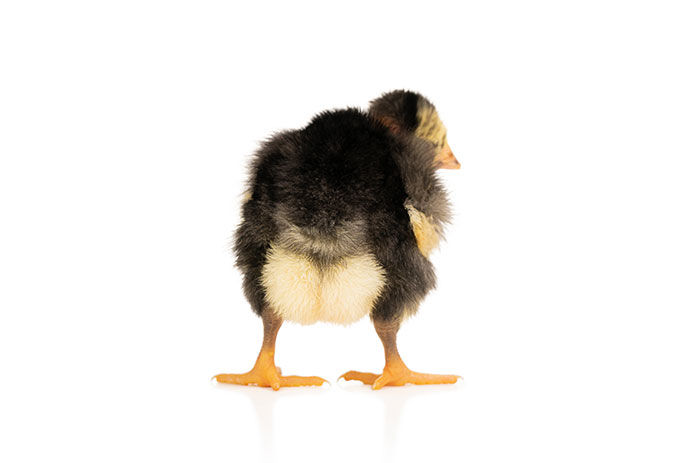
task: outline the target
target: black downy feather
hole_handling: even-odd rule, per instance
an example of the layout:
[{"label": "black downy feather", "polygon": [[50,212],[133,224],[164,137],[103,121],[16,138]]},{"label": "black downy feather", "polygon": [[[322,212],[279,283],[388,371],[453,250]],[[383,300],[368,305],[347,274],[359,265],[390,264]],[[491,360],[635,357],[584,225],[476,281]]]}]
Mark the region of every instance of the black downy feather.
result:
[{"label": "black downy feather", "polygon": [[[445,193],[435,173],[433,145],[410,134],[417,125],[416,116],[419,95],[409,92],[391,92],[396,94],[391,101],[373,101],[370,114],[353,108],[325,112],[317,116],[303,129],[279,133],[263,144],[255,154],[251,164],[248,188],[249,198],[242,207],[242,221],[235,232],[234,247],[237,265],[244,275],[244,292],[254,311],[260,315],[267,306],[261,275],[267,252],[272,242],[282,239],[284,230],[299,229],[303,235],[334,243],[329,251],[306,248],[293,250],[309,255],[319,265],[325,265],[350,253],[371,252],[386,272],[386,285],[372,308],[372,319],[390,321],[414,313],[423,297],[435,286],[436,280],[432,264],[418,249],[405,204],[410,203],[441,227],[449,219],[449,208]],[[398,116],[404,132],[394,133],[376,118],[379,104]],[[301,246],[287,241],[286,246]]]}]

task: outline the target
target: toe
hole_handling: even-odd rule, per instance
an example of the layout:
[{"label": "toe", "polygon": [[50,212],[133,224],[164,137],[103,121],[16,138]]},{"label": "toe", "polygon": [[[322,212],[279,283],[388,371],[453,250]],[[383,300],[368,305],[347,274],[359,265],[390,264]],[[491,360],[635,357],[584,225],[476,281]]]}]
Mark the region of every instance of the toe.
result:
[{"label": "toe", "polygon": [[418,373],[412,372],[406,378],[406,383],[418,385],[435,384],[452,384],[457,382],[460,377],[456,375],[427,374],[422,373]]},{"label": "toe", "polygon": [[353,380],[361,381],[362,383],[370,385],[374,383],[379,376],[379,375],[375,374],[356,371],[348,371],[339,377],[338,379],[344,379],[348,381]]},{"label": "toe", "polygon": [[383,388],[385,386],[403,386],[407,384],[421,385],[450,384],[456,383],[461,377],[454,375],[429,374],[413,372],[407,370],[403,372],[392,372],[386,369],[383,374],[376,379],[373,383],[373,389],[376,390]]},{"label": "toe", "polygon": [[285,376],[280,378],[281,386],[286,387],[311,386],[320,386],[328,381],[320,377],[314,376]]},{"label": "toe", "polygon": [[372,387],[374,390],[378,390],[389,384],[390,379],[384,376],[386,375],[382,375],[375,379],[376,380],[372,383]]},{"label": "toe", "polygon": [[237,374],[220,374],[213,377],[218,383],[235,384],[245,385],[250,384],[248,380],[247,375]]}]

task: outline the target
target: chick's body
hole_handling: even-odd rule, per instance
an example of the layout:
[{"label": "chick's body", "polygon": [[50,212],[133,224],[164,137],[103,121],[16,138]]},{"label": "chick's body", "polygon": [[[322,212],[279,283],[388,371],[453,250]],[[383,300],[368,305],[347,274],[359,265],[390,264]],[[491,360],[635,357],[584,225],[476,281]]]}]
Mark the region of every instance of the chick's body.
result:
[{"label": "chick's body", "polygon": [[242,220],[236,232],[234,246],[238,265],[244,276],[244,292],[254,311],[262,318],[264,330],[263,344],[253,369],[244,374],[222,374],[215,377],[218,382],[273,387],[319,385],[326,381],[318,377],[282,376],[274,361],[276,336],[284,319],[305,324],[323,321],[348,324],[369,314],[384,347],[386,365],[382,375],[350,371],[341,376],[347,380],[359,380],[378,389],[386,385],[454,383],[456,375],[434,375],[412,372],[405,365],[397,352],[396,335],[402,319],[417,310],[420,300],[435,286],[435,274],[427,255],[437,244],[448,215],[448,201],[435,173],[437,168],[460,168],[446,141],[446,131],[433,105],[418,93],[394,90],[371,102],[369,113],[353,109],[326,112],[317,116],[303,129],[278,133],[261,147],[251,162],[250,179],[242,210]]},{"label": "chick's body", "polygon": [[306,324],[318,321],[351,323],[368,314],[379,320],[398,319],[414,311],[422,297],[435,285],[435,275],[431,264],[423,252],[428,252],[427,242],[436,241],[448,211],[445,195],[434,174],[430,144],[414,139],[398,138],[370,116],[354,109],[322,113],[302,130],[285,132],[275,136],[260,149],[253,162],[247,200],[243,206],[243,220],[237,231],[235,245],[238,263],[244,274],[244,290],[257,314],[270,310],[283,319]]}]

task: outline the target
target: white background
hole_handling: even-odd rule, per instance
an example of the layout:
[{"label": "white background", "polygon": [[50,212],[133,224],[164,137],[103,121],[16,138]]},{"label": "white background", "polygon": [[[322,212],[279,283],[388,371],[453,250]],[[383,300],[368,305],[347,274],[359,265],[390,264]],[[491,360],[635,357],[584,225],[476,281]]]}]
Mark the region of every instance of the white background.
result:
[{"label": "white background", "polygon": [[[694,462],[693,286],[694,20],[689,2],[654,1],[508,2],[404,2],[284,3],[176,1],[58,2],[7,1],[0,6],[0,461],[55,461],[446,461],[497,462],[641,461]],[[261,325],[244,300],[227,242],[235,228],[248,155],[273,131],[303,126],[315,112],[334,107],[366,106],[370,99],[396,87],[422,91],[437,105],[463,170],[442,173],[456,211],[447,242],[435,256],[440,286],[401,331],[400,350],[414,370],[461,374],[465,379],[455,386],[407,387],[376,392],[358,384],[334,381],[346,369],[382,369],[382,349],[367,319],[349,327],[287,325],[279,332],[277,360],[286,373],[325,376],[332,386],[279,391],[212,384],[212,374],[249,370],[260,346]]]}]

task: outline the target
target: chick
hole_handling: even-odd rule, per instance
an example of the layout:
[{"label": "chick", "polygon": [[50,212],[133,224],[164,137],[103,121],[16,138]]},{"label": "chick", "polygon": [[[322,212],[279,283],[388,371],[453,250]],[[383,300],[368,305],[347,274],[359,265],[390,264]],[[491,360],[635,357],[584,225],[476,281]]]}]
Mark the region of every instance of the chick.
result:
[{"label": "chick", "polygon": [[283,376],[274,363],[275,339],[284,320],[305,324],[321,321],[349,324],[369,315],[384,346],[386,365],[381,375],[349,371],[340,377],[349,380],[359,380],[378,389],[390,385],[455,383],[458,376],[425,374],[410,371],[399,356],[396,344],[396,335],[402,321],[416,311],[422,299],[435,285],[435,273],[428,256],[441,239],[443,226],[449,220],[449,203],[435,172],[439,168],[456,169],[460,167],[447,142],[446,131],[433,104],[417,93],[399,90],[385,94],[371,102],[368,112],[352,109],[328,111],[318,115],[303,129],[279,133],[262,145],[252,160],[247,192],[242,209],[242,221],[236,231],[234,247],[237,265],[243,274],[243,290],[252,308],[263,320],[264,336],[260,353],[252,370],[243,374],[220,374],[215,377],[217,382],[278,388],[289,386],[320,385],[326,381],[319,377]]}]

